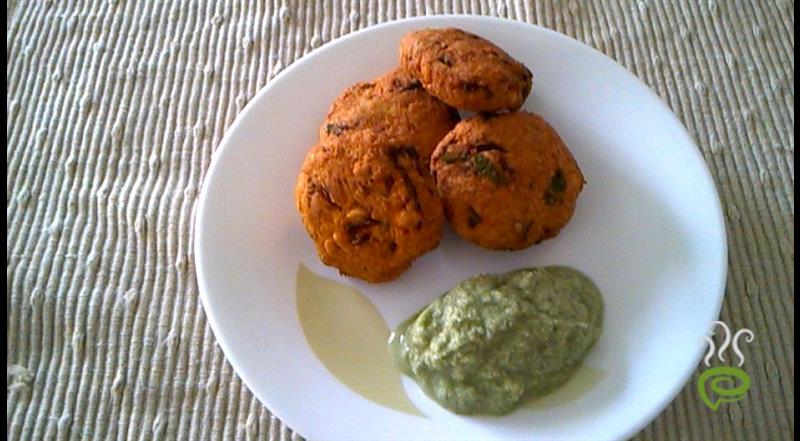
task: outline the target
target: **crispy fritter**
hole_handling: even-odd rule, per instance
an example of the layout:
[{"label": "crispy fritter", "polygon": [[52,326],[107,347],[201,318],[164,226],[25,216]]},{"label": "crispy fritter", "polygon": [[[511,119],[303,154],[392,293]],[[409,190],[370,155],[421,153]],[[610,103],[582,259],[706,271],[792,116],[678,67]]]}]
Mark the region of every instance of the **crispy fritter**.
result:
[{"label": "crispy fritter", "polygon": [[491,112],[503,110],[514,110],[521,107],[531,90],[533,75],[527,67],[487,40],[475,35],[456,28],[433,29],[429,28],[408,33],[402,38],[400,46],[400,65],[418,79],[429,93],[450,105],[461,110],[480,112]]},{"label": "crispy fritter", "polygon": [[335,138],[354,131],[367,130],[390,137],[404,144],[413,145],[424,159],[429,158],[437,144],[455,125],[460,119],[457,111],[425,91],[419,81],[399,68],[373,81],[358,83],[348,88],[334,101],[320,130],[320,140]]},{"label": "crispy fritter", "polygon": [[557,235],[573,214],[578,196],[584,185],[583,175],[575,160],[557,133],[546,121],[536,114],[524,112],[513,112],[499,115],[476,115],[461,122],[440,142],[431,159],[431,169],[448,219],[459,235],[483,247],[493,249],[521,249]]},{"label": "crispy fritter", "polygon": [[321,141],[308,152],[296,185],[296,203],[308,233],[315,243],[319,256],[323,263],[338,268],[342,274],[360,278],[369,282],[384,282],[394,279],[410,266],[413,260],[437,246],[441,238],[444,219],[443,210],[428,169],[428,162],[422,158],[414,147],[384,136],[366,131],[359,131]]}]

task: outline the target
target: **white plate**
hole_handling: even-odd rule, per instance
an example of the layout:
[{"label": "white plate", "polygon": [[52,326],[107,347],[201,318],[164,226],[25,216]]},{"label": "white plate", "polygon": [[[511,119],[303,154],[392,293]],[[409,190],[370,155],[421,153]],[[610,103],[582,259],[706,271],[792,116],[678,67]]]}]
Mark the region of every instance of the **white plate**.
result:
[{"label": "white plate", "polygon": [[[651,421],[680,392],[701,358],[704,334],[720,312],[726,272],[726,239],[719,199],[700,153],[676,117],[644,84],[606,56],[566,36],[535,26],[495,18],[439,16],[385,23],[335,40],[293,64],[256,95],[227,132],[210,166],[198,207],[195,244],[198,280],[203,303],[213,330],[229,361],[253,393],[288,425],[310,439],[626,439]],[[421,258],[400,278],[388,284],[372,285],[344,278],[319,262],[294,206],[294,188],[298,171],[331,101],[349,84],[375,77],[395,66],[400,36],[414,28],[456,26],[486,37],[529,66],[535,77],[533,91],[523,108],[539,113],[560,132],[589,181],[578,201],[573,219],[557,238],[520,252],[492,252],[473,246],[448,231],[439,248]],[[428,417],[412,416],[372,403],[336,380],[309,348],[296,314],[295,276],[301,262],[317,274],[355,287],[366,295],[392,327],[460,280],[480,272],[497,272],[530,265],[565,264],[588,273],[604,293],[606,312],[603,333],[585,363],[604,373],[602,379],[578,398],[558,406],[522,410],[500,418],[471,418],[452,415],[431,404],[408,378],[403,381],[412,400]]]}]

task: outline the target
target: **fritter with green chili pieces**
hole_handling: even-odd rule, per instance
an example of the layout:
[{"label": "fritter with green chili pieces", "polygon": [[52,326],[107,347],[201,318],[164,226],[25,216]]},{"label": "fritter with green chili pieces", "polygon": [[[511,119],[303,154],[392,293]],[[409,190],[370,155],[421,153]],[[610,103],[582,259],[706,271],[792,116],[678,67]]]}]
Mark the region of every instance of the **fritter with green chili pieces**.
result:
[{"label": "fritter with green chili pieces", "polygon": [[306,156],[296,187],[296,203],[307,232],[315,244],[322,263],[338,268],[341,274],[360,278],[369,282],[386,282],[397,277],[410,266],[413,260],[436,247],[441,239],[444,218],[440,201],[428,170],[427,161],[420,156],[417,147],[380,133],[365,131],[355,132],[323,140],[311,149]]},{"label": "fritter with green chili pieces", "polygon": [[583,175],[574,158],[555,130],[538,115],[521,111],[496,115],[479,114],[460,122],[438,145],[431,158],[431,170],[448,219],[459,235],[480,246],[491,249],[521,249],[557,235],[574,213],[577,198],[584,185]]}]

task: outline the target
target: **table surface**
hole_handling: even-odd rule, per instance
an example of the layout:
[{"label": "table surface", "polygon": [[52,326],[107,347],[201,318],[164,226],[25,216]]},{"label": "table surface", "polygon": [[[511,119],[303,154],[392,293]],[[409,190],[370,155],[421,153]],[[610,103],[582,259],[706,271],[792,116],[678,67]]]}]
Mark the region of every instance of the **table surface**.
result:
[{"label": "table surface", "polygon": [[745,347],[752,386],[745,399],[711,412],[697,396],[693,379],[671,405],[635,439],[793,439],[794,433],[794,163],[794,1],[604,1],[419,0],[405,4],[386,0],[217,2],[211,1],[65,1],[7,2],[7,162],[7,427],[10,439],[301,439],[255,399],[229,366],[209,327],[198,296],[192,248],[193,217],[201,182],[223,133],[250,98],[278,72],[314,48],[347,33],[388,20],[423,14],[466,13],[493,15],[541,25],[576,38],[609,55],[652,87],[682,120],[704,154],[723,202],[729,241],[729,275],[721,319],[735,328],[752,328],[756,340]]}]

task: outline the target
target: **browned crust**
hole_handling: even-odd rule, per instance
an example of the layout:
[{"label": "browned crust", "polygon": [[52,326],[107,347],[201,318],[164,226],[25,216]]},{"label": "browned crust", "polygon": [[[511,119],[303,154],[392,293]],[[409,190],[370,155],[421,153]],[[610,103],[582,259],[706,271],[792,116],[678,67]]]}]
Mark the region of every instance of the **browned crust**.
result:
[{"label": "browned crust", "polygon": [[571,153],[554,129],[537,114],[523,112],[489,116],[478,115],[464,120],[442,140],[431,158],[431,169],[448,219],[459,235],[483,247],[494,249],[521,249],[557,235],[570,219],[574,211],[577,198],[584,185],[583,175]]},{"label": "browned crust", "polygon": [[381,136],[390,137],[403,144],[413,145],[423,158],[428,158],[440,140],[453,128],[460,118],[454,109],[426,92],[419,81],[402,70],[398,69],[372,81],[359,83],[348,88],[334,101],[320,130],[320,139],[324,140],[341,136],[356,131],[367,130]]},{"label": "browned crust", "polygon": [[315,243],[319,256],[323,263],[338,268],[342,274],[359,278],[371,282],[384,282],[394,279],[410,266],[413,260],[437,246],[441,238],[444,219],[443,210],[425,161],[413,147],[366,132],[358,132],[322,141],[311,149],[305,159],[296,187],[296,203],[308,233]]},{"label": "browned crust", "polygon": [[475,35],[456,28],[445,28],[441,29],[424,29],[406,34],[400,42],[400,65],[419,79],[428,92],[450,105],[462,110],[488,112],[503,110],[514,110],[521,107],[531,90],[533,76],[527,67],[487,40]]}]

